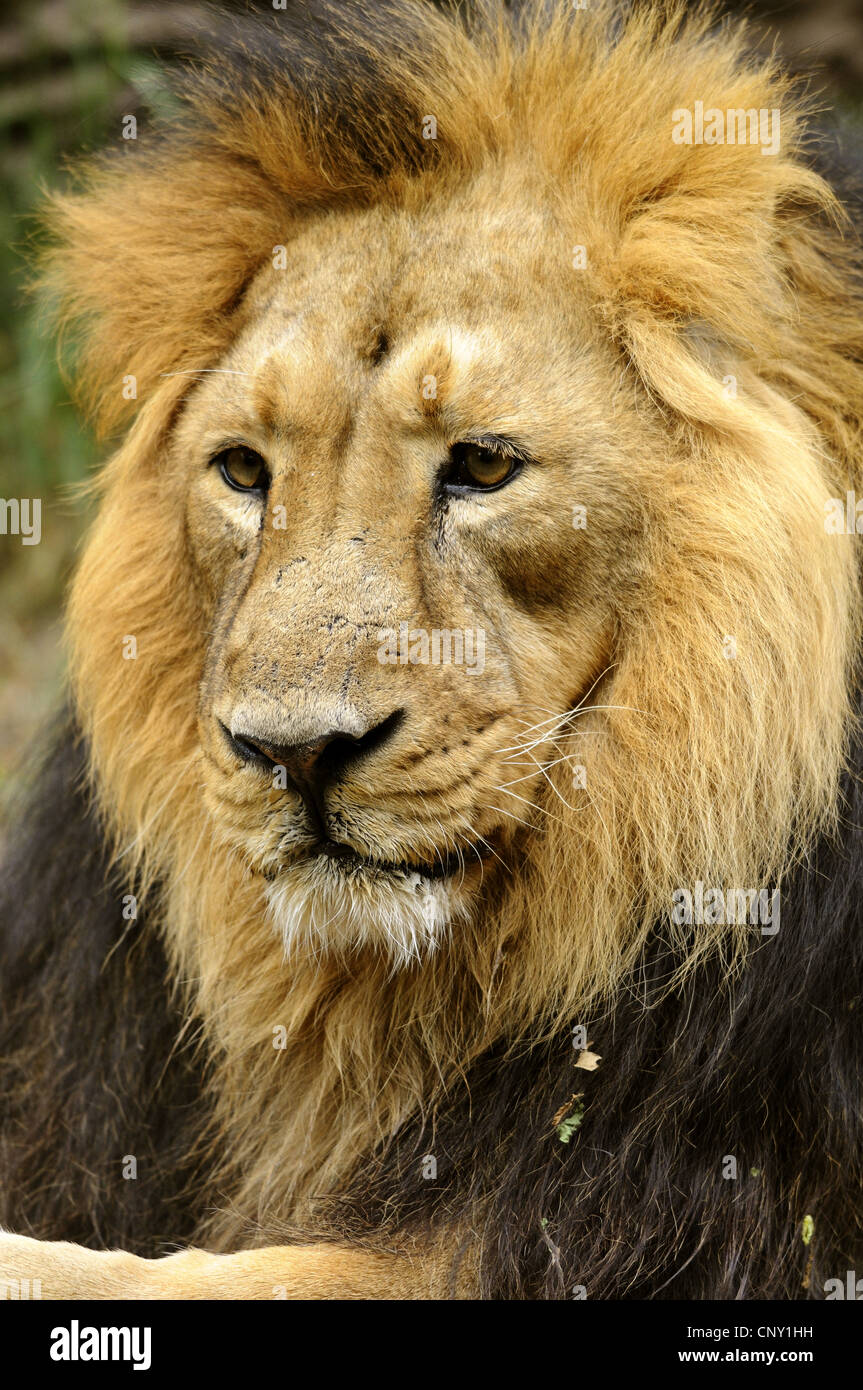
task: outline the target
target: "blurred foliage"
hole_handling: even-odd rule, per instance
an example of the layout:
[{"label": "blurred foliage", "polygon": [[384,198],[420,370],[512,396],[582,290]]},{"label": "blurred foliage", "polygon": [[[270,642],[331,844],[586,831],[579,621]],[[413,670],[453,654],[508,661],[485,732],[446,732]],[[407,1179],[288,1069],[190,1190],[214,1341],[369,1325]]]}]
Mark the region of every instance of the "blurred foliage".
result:
[{"label": "blurred foliage", "polygon": [[72,403],[45,320],[45,308],[25,291],[33,253],[40,236],[38,211],[45,189],[62,187],[70,158],[121,140],[122,116],[135,114],[141,135],[150,119],[171,103],[163,77],[164,67],[184,41],[199,5],[146,6],[123,0],[47,0],[44,4],[21,3],[6,9],[0,24],[0,498],[41,498],[43,536],[39,545],[24,547],[18,537],[0,535],[0,785],[33,731],[58,699],[60,670],[57,610],[88,510],[77,486],[89,476],[99,456],[93,437]]},{"label": "blurred foliage", "polygon": [[[56,600],[56,583],[42,590],[35,552],[53,548],[55,561],[67,551],[75,532],[74,509],[65,499],[65,489],[87,475],[96,458],[93,440],[72,406],[44,324],[44,312],[25,292],[27,261],[38,233],[36,212],[44,189],[62,184],[67,157],[120,140],[121,116],[132,112],[143,122],[164,91],[160,61],[133,48],[127,0],[102,0],[95,7],[86,0],[68,0],[63,4],[20,7],[13,25],[7,17],[0,32],[0,174],[0,496],[40,496],[43,500],[43,546],[28,548],[27,567],[37,571],[20,597],[30,609]],[[9,566],[17,568],[22,557],[7,539],[0,552],[0,582]],[[4,592],[3,599],[17,608],[16,597]],[[50,508],[52,523],[45,527],[44,508]],[[158,24],[149,26],[150,37],[158,36]]]},{"label": "blurred foliage", "polygon": [[[148,122],[170,100],[162,73],[180,50],[188,50],[194,25],[207,13],[204,0],[158,4],[127,0],[7,0],[0,21],[0,497],[42,498],[42,542],[23,548],[18,537],[0,536],[0,781],[58,696],[60,667],[58,621],[60,599],[86,516],[86,507],[73,497],[74,485],[87,478],[98,457],[93,439],[72,405],[38,306],[23,294],[28,251],[39,236],[34,215],[44,188],[62,186],[69,157],[120,141],[123,115],[134,114],[145,138]],[[772,25],[793,64],[803,69],[821,64],[830,97],[860,119],[863,78],[863,20],[859,0],[790,0],[761,4],[728,0],[727,8],[744,9]]]}]

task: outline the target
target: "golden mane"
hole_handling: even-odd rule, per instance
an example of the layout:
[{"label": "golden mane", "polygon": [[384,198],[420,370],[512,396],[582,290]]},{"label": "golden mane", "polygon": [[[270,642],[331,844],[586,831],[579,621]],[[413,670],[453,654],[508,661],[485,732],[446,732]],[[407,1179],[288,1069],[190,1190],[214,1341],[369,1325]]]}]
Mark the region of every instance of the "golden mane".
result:
[{"label": "golden mane", "polygon": [[[146,894],[158,880],[164,937],[176,977],[207,1031],[236,1216],[218,1217],[212,1239],[228,1245],[240,1220],[299,1218],[378,1143],[454,1085],[481,1053],[596,1018],[657,923],[687,948],[687,968],[709,951],[723,951],[730,970],[745,948],[744,928],[676,928],[670,918],[673,891],[698,879],[724,885],[775,885],[835,816],[850,717],[849,692],[860,617],[852,538],[825,534],[824,501],[859,485],[863,411],[859,298],[834,196],[805,158],[805,105],[774,64],[748,57],[741,37],[676,4],[639,9],[617,24],[606,7],[529,6],[514,19],[498,6],[472,19],[409,3],[334,8],[329,19],[333,55],[348,47],[363,60],[318,107],[286,65],[250,54],[250,77],[226,62],[203,67],[185,89],[186,112],[177,130],[128,155],[85,166],[79,189],[52,200],[56,244],[44,273],[83,342],[79,385],[103,431],[115,429],[138,407],[129,435],[101,476],[102,506],[70,595],[69,633],[74,701],[91,751],[93,784],[122,866],[134,869]],[[577,735],[591,739],[590,796],[571,808],[557,800],[543,833],[530,835],[522,868],[499,885],[481,915],[427,960],[395,974],[379,956],[286,965],[263,910],[262,885],[232,853],[209,854],[217,832],[201,797],[194,717],[205,642],[189,576],[179,502],[156,486],[160,448],[197,373],[217,363],[245,319],[244,289],[310,211],[387,202],[416,210],[453,196],[483,168],[500,166],[502,196],[525,162],[537,169],[588,261],[584,274],[598,327],[617,347],[621,373],[652,407],[648,452],[661,431],[676,467],[645,465],[641,478],[650,547],[636,605],[620,619],[615,658]],[[702,99],[720,108],[781,108],[782,152],[766,158],[757,145],[678,146],[671,139],[672,112]],[[119,659],[124,635],[137,637],[137,660]],[[438,119],[437,141],[420,138],[425,113]],[[137,402],[124,400],[123,378],[136,378]],[[277,1026],[287,1029],[288,1051],[272,1047]],[[723,655],[724,637],[735,638],[736,660]]]}]

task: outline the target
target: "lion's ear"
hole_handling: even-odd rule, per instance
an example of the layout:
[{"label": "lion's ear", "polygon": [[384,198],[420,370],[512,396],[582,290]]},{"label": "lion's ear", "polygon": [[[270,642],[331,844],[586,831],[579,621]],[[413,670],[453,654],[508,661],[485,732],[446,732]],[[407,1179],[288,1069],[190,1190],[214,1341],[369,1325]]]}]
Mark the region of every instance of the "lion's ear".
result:
[{"label": "lion's ear", "polygon": [[762,168],[769,163],[756,148],[740,163],[741,183],[735,199],[729,192],[680,190],[634,217],[625,229],[612,262],[613,285],[603,308],[615,339],[621,345],[653,397],[685,421],[735,435],[744,427],[748,384],[770,386],[812,418],[848,459],[848,402],[860,400],[860,283],[851,243],[837,234],[836,219],[843,216],[828,185],[810,168],[790,155],[771,167],[764,187],[759,188]]},{"label": "lion's ear", "polygon": [[633,315],[627,322],[621,337],[628,355],[650,393],[675,414],[687,421],[723,432],[737,432],[741,423],[737,402],[739,364],[730,345],[721,341],[709,325],[697,320],[678,329],[643,315]]},{"label": "lion's ear", "polygon": [[[614,332],[654,394],[686,419],[719,427],[728,418],[725,376],[733,375],[734,363],[770,371],[799,336],[800,295],[827,296],[836,278],[835,236],[825,237],[827,223],[837,207],[829,186],[790,153],[773,161],[756,148],[713,147],[688,152],[692,167],[679,169],[673,187],[657,194],[626,221],[611,259],[613,288],[607,304]],[[828,327],[823,312],[810,315],[810,324],[823,331]]]},{"label": "lion's ear", "polygon": [[51,197],[44,216],[50,241],[39,266],[39,280],[53,304],[61,334],[71,339],[74,392],[103,434],[127,422],[166,374],[206,368],[230,341],[232,319],[245,285],[284,238],[285,202],[255,167],[198,150],[159,161],[133,156],[99,161],[85,168],[76,190]]},{"label": "lion's ear", "polygon": [[[586,243],[588,268],[606,323],[655,397],[690,422],[721,427],[734,400],[722,378],[735,374],[735,364],[779,385],[785,372],[788,398],[800,399],[801,380],[813,398],[831,398],[835,392],[833,366],[858,354],[860,332],[848,312],[851,252],[836,230],[844,215],[830,187],[813,168],[807,99],[772,61],[756,62],[739,41],[720,41],[703,19],[678,34],[673,26],[639,48],[639,21],[628,26],[610,61],[627,74],[614,121],[609,118],[609,88],[599,89],[575,162],[584,210],[576,241]],[[859,397],[859,386],[840,369],[846,396]]]}]

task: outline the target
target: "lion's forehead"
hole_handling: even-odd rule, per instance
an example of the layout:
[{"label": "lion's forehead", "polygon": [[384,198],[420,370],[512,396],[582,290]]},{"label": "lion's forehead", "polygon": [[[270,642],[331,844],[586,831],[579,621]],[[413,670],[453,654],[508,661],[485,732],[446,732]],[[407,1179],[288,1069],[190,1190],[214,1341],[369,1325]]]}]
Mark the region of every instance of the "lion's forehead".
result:
[{"label": "lion's forehead", "polygon": [[312,219],[262,268],[248,294],[244,328],[222,365],[248,375],[234,380],[233,395],[248,396],[250,375],[265,398],[292,391],[291,410],[320,422],[319,390],[346,400],[361,395],[371,366],[404,380],[415,399],[415,374],[432,375],[446,367],[488,368],[499,388],[530,385],[552,361],[560,368],[577,358],[573,328],[585,315],[578,296],[562,300],[559,261],[565,233],[549,219],[548,210],[524,203],[503,207],[473,198],[452,207],[431,207],[422,214],[379,208]]}]

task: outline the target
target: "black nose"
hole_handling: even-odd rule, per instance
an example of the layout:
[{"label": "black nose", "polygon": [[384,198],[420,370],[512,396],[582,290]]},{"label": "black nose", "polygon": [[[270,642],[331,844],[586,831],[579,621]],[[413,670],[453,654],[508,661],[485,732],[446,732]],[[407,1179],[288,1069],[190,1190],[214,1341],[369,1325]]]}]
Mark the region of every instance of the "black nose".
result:
[{"label": "black nose", "polygon": [[269,768],[284,767],[287,783],[301,795],[315,829],[325,839],[329,837],[326,827],[325,794],[328,786],[339,778],[348,762],[366,755],[387,740],[403,718],[403,711],[398,709],[360,734],[340,728],[334,728],[302,742],[288,743],[275,742],[247,731],[233,733],[222,723],[223,729],[232,747],[244,760]]}]

